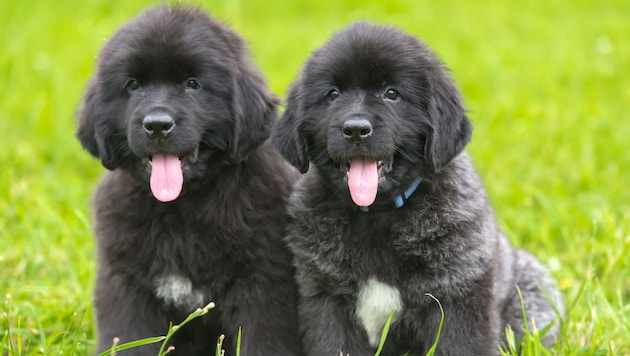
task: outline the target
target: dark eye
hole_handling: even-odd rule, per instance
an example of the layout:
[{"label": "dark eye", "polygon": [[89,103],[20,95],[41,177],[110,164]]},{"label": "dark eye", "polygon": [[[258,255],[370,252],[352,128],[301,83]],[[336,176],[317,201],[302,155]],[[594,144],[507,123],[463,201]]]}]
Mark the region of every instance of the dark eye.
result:
[{"label": "dark eye", "polygon": [[201,86],[197,80],[193,78],[191,78],[186,81],[186,88],[195,90],[201,88]]},{"label": "dark eye", "polygon": [[134,78],[131,78],[127,80],[128,81],[124,84],[124,88],[128,91],[131,92],[136,90],[140,88],[140,85],[138,81]]},{"label": "dark eye", "polygon": [[388,88],[384,94],[384,96],[385,98],[391,100],[397,100],[400,98],[400,94],[395,89],[389,88],[389,90]]},{"label": "dark eye", "polygon": [[327,92],[326,97],[329,101],[333,101],[337,98],[338,98],[340,94],[338,90],[334,89],[331,89],[331,90]]}]

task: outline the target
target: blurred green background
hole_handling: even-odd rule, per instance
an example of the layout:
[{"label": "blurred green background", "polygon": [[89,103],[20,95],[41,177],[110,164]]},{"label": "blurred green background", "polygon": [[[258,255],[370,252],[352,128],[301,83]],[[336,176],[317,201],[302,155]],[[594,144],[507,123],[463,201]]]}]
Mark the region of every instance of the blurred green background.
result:
[{"label": "blurred green background", "polygon": [[[630,355],[630,258],[625,255],[630,246],[630,116],[630,2],[625,0],[527,1],[363,1],[327,0],[294,2],[247,0],[239,1],[205,1],[199,3],[248,39],[253,60],[262,68],[273,91],[282,98],[304,59],[336,30],[359,18],[398,26],[428,42],[453,71],[453,75],[462,91],[476,129],[467,150],[473,155],[491,196],[500,223],[515,244],[530,250],[552,269],[570,309],[563,327],[563,339],[551,353],[573,355]],[[74,137],[77,104],[94,65],[98,50],[115,29],[154,1],[90,0],[81,1],[5,0],[0,3],[0,331],[1,354],[86,354],[93,346],[95,335],[90,304],[95,267],[89,208],[90,194],[104,169],[82,149]]]}]

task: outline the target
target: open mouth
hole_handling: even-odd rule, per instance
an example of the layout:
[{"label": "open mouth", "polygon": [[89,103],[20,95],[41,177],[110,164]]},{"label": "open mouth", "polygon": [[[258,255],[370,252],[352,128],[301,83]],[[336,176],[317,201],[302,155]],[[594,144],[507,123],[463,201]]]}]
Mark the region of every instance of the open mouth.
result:
[{"label": "open mouth", "polygon": [[[199,148],[197,147],[192,153],[182,156],[176,155],[180,162],[182,171],[185,171],[189,166],[197,161],[199,153]],[[152,171],[153,163],[153,155],[148,156],[144,158],[143,161],[149,173]],[[154,155],[166,155],[166,153],[155,153]]]},{"label": "open mouth", "polygon": [[391,170],[393,159],[383,160],[377,160],[370,157],[356,156],[340,168],[345,171],[348,181],[348,186],[353,202],[359,206],[369,206],[374,203],[377,194],[379,181],[384,178],[385,174]]},{"label": "open mouth", "polygon": [[176,154],[160,152],[155,152],[151,155],[145,158],[147,169],[150,173],[150,186],[152,193],[157,200],[164,202],[169,202],[178,198],[183,188],[183,173],[189,166],[197,161],[199,151],[197,147],[193,152],[182,157]]},{"label": "open mouth", "polygon": [[[386,173],[392,170],[393,160],[394,159],[389,159],[387,160],[376,160],[377,168],[379,179],[383,178]],[[340,167],[341,171],[347,176],[349,172],[351,165],[352,160],[350,160]],[[370,159],[368,158],[363,158],[366,159]]]}]

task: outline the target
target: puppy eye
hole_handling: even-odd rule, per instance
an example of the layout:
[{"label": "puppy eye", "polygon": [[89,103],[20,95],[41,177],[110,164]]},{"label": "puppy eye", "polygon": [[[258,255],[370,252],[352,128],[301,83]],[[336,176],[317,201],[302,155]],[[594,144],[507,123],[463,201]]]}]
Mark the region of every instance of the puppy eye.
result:
[{"label": "puppy eye", "polygon": [[327,92],[326,97],[329,101],[333,101],[337,98],[338,98],[340,94],[338,90],[334,89],[331,89],[331,90]]},{"label": "puppy eye", "polygon": [[201,86],[197,80],[193,78],[191,78],[186,81],[186,88],[195,90],[201,88]]},{"label": "puppy eye", "polygon": [[389,88],[389,90],[388,88],[384,94],[384,97],[390,100],[397,100],[400,98],[400,94],[395,89]]},{"label": "puppy eye", "polygon": [[136,90],[140,88],[140,85],[138,81],[134,78],[131,78],[127,80],[123,87],[128,91],[131,92]]}]

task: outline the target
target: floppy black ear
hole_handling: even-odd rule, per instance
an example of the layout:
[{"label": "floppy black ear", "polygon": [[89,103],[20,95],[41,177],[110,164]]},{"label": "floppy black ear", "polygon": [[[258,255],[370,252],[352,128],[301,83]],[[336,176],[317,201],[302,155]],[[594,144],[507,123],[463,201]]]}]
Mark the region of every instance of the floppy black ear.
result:
[{"label": "floppy black ear", "polygon": [[76,135],[83,147],[92,155],[100,159],[104,167],[110,170],[116,169],[120,164],[116,152],[120,139],[116,138],[114,121],[109,119],[113,114],[109,111],[116,107],[115,103],[106,103],[101,94],[100,82],[96,76],[88,84],[78,112],[79,119],[79,123]]},{"label": "floppy black ear", "polygon": [[425,157],[427,157],[429,168],[437,172],[461,152],[470,140],[472,133],[472,125],[466,114],[459,92],[452,81],[443,71],[434,77],[429,78],[431,87],[431,92],[429,108],[429,115],[432,126],[425,145]]},{"label": "floppy black ear", "polygon": [[260,144],[269,137],[272,125],[277,115],[277,106],[280,102],[270,91],[261,73],[247,60],[243,60],[239,73],[235,79],[235,94],[233,98],[234,125],[233,130],[233,138],[230,144],[230,155],[233,160],[238,161],[242,160],[249,151]]},{"label": "floppy black ear", "polygon": [[273,144],[291,165],[299,169],[301,173],[305,173],[309,167],[308,145],[305,138],[299,132],[299,119],[302,115],[299,91],[298,88],[299,84],[295,83],[290,91],[287,106],[282,116],[272,129],[271,139]]}]

